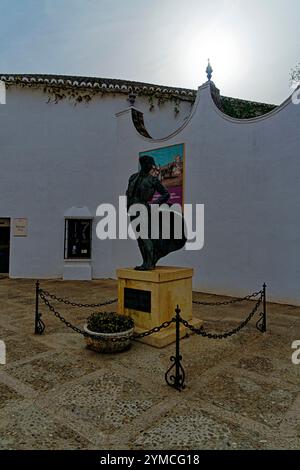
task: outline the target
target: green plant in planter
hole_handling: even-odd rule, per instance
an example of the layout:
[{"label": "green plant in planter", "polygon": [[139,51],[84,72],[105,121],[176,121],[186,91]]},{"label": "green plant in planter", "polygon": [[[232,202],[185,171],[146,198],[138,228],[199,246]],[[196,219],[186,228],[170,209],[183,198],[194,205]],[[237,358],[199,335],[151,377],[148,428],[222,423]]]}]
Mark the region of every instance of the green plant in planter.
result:
[{"label": "green plant in planter", "polygon": [[85,341],[88,348],[97,352],[110,353],[118,352],[130,347],[134,326],[134,321],[129,316],[118,314],[114,312],[98,312],[92,314],[87,320],[87,324],[84,325],[85,337]]},{"label": "green plant in planter", "polygon": [[118,314],[114,312],[96,312],[91,315],[87,320],[87,326],[89,330],[94,332],[101,333],[117,333],[121,332],[126,331],[134,327],[134,322],[132,318],[126,315]]}]

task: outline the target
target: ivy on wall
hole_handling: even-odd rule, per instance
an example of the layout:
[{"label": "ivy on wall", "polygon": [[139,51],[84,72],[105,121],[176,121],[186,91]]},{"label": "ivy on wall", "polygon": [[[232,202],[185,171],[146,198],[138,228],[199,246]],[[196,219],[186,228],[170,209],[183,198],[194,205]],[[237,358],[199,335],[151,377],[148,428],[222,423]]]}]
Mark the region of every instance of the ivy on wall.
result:
[{"label": "ivy on wall", "polygon": [[291,86],[296,84],[297,85],[299,84],[300,80],[300,62],[299,64],[295,66],[295,67],[291,69],[290,74],[290,84]]},{"label": "ivy on wall", "polygon": [[[148,99],[149,112],[151,112],[162,107],[165,103],[173,103],[173,107],[175,118],[180,112],[181,102],[190,103],[191,108],[195,102],[196,90],[168,88],[134,82],[129,82],[107,79],[103,83],[95,82],[94,78],[73,77],[51,78],[51,76],[23,76],[13,75],[13,77],[6,75],[4,78],[7,87],[15,86],[38,89],[43,91],[47,97],[47,103],[58,103],[63,100],[67,100],[74,105],[83,104],[88,104],[96,97],[102,97],[108,94],[112,96],[123,94],[131,104],[134,104],[136,97],[140,97]],[[216,105],[226,114],[235,118],[245,119],[260,116],[269,112],[276,108],[275,105],[253,102],[219,95]]]},{"label": "ivy on wall", "polygon": [[177,97],[166,95],[149,94],[148,99],[149,107],[149,111],[151,112],[155,110],[155,107],[160,108],[166,103],[168,102],[172,102],[173,103],[173,107],[175,118],[180,112],[180,105],[181,101],[187,101],[191,103],[192,106],[194,101],[195,100],[181,100]]},{"label": "ivy on wall", "polygon": [[242,119],[246,119],[260,116],[265,114],[271,111],[277,107],[274,105],[254,102],[226,97],[221,96],[220,98],[222,109],[225,114],[235,118]]},{"label": "ivy on wall", "polygon": [[[116,93],[121,93],[128,96],[128,91],[124,92],[119,92],[108,90],[103,90],[80,87],[61,85],[47,85],[35,83],[30,83],[22,81],[21,77],[15,77],[14,82],[6,82],[6,87],[17,86],[29,88],[41,89],[47,97],[47,103],[52,103],[56,104],[63,100],[67,100],[74,105],[90,103],[95,97],[103,97],[106,93],[116,97]],[[166,102],[173,103],[174,114],[176,118],[180,112],[180,101],[187,101],[193,104],[194,100],[190,98],[180,99],[176,96],[164,93],[152,92],[147,92],[143,91],[135,94],[137,98],[139,96],[148,97],[149,111],[152,112],[157,108],[161,108]]]}]

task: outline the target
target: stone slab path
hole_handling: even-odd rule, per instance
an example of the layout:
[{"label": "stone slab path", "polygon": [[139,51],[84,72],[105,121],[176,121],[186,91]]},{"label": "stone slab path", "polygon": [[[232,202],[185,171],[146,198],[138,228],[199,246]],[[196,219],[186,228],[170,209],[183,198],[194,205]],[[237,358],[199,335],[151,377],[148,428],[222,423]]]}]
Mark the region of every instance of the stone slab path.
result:
[{"label": "stone slab path", "polygon": [[[257,317],[237,335],[224,340],[212,340],[192,335],[182,340],[181,345],[187,386],[184,392],[178,392],[167,386],[163,378],[175,349],[173,345],[159,350],[135,341],[130,350],[114,355],[101,355],[86,349],[83,337],[67,328],[42,305],[41,310],[46,327],[44,336],[33,335],[34,321],[35,287],[33,280],[16,280],[1,278],[0,283],[0,339],[5,341],[7,352],[7,364],[0,366],[0,449],[211,449],[300,449],[300,365],[292,365],[292,341],[300,339],[300,308],[286,305],[268,304],[268,331],[263,335],[254,328]],[[60,296],[73,299],[78,302],[97,303],[116,296],[117,289],[116,282],[112,280],[73,282],[54,280],[41,282],[42,287]],[[207,331],[220,332],[236,327],[248,314],[254,304],[247,302],[224,307],[212,307],[195,306],[194,315],[204,320],[204,326]],[[81,327],[89,313],[94,310],[73,308],[52,302],[72,323]],[[224,297],[195,293],[194,299],[210,301],[226,300]],[[117,305],[110,305],[106,310],[115,310]]]}]

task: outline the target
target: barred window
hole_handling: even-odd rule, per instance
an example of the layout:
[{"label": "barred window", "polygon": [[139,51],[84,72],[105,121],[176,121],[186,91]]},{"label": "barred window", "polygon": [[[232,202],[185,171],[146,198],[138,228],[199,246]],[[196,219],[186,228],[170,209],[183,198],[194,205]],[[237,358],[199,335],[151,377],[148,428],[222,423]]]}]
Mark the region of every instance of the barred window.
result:
[{"label": "barred window", "polygon": [[73,218],[71,219],[65,219],[65,259],[91,259],[91,247],[92,225],[92,219],[77,219]]}]

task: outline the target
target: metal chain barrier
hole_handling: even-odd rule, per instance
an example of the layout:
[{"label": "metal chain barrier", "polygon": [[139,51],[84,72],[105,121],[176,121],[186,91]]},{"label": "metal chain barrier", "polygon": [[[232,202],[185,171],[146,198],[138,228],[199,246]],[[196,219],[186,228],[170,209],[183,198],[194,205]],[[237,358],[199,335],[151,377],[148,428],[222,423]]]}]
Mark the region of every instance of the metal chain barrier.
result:
[{"label": "metal chain barrier", "polygon": [[260,291],[250,294],[242,298],[236,298],[228,301],[218,302],[209,302],[193,300],[193,304],[208,306],[214,306],[227,305],[236,303],[244,301],[252,300],[263,292],[261,289]]},{"label": "metal chain barrier", "polygon": [[[138,339],[146,337],[150,335],[158,332],[163,329],[169,327],[174,321],[175,323],[175,318],[173,318],[169,321],[164,321],[161,325],[146,331],[139,334],[134,333],[134,335],[115,338],[110,338],[110,341],[114,342],[117,341],[126,341],[129,339]],[[40,290],[40,297],[44,302],[51,312],[63,323],[77,333],[81,334],[84,336],[91,336],[87,332],[75,326],[67,320],[51,305],[49,301],[45,296],[42,290]],[[101,339],[94,336],[93,335],[93,339]],[[101,312],[104,313],[106,312]]]},{"label": "metal chain barrier", "polygon": [[[266,284],[263,284],[263,289],[241,298],[237,298],[229,301],[209,303],[210,302],[193,301],[194,304],[213,306],[226,305],[244,301],[251,301],[256,302],[252,310],[247,317],[235,328],[229,331],[222,333],[208,333],[202,328],[197,328],[192,325],[181,317],[180,313],[181,311],[178,305],[175,311],[176,315],[171,320],[163,322],[162,324],[149,330],[138,334],[134,333],[130,336],[123,336],[116,338],[110,338],[109,341],[124,341],[140,339],[159,332],[163,329],[168,327],[175,322],[176,342],[176,348],[175,355],[170,358],[172,364],[164,376],[167,384],[180,391],[185,388],[185,373],[182,364],[182,356],[180,353],[180,323],[185,327],[197,335],[211,339],[224,339],[236,334],[248,324],[258,310],[259,306],[263,303],[263,307],[260,313],[260,317],[256,323],[256,328],[263,334],[267,328],[266,288]],[[86,307],[93,308],[111,304],[117,301],[117,299],[110,300],[97,304],[88,304],[76,303],[56,296],[44,290],[39,288],[39,283],[37,280],[36,285],[35,331],[35,334],[42,334],[45,328],[45,326],[41,319],[41,313],[39,313],[39,298],[43,301],[50,311],[64,324],[78,334],[95,339],[103,340],[103,337],[98,337],[90,334],[80,328],[75,326],[61,315],[50,302],[49,298],[65,304],[77,307]],[[258,295],[259,299],[255,299]]]},{"label": "metal chain barrier", "polygon": [[40,294],[43,294],[44,296],[61,303],[64,303],[65,305],[69,305],[73,307],[84,308],[96,308],[109,305],[117,302],[117,298],[105,301],[101,303],[95,304],[90,304],[78,303],[62,298],[50,293],[49,292],[42,289],[39,289]]},{"label": "metal chain barrier", "polygon": [[252,318],[254,316],[263,300],[263,294],[262,291],[260,297],[257,301],[254,307],[250,313],[244,321],[237,327],[227,332],[219,334],[208,333],[202,328],[197,328],[190,324],[185,320],[180,317],[180,321],[185,327],[189,329],[194,333],[210,339],[224,339],[236,334],[247,325]]},{"label": "metal chain barrier", "polygon": [[170,321],[166,321],[161,324],[160,326],[156,327],[153,328],[147,331],[143,332],[139,334],[134,334],[133,337],[134,339],[138,339],[146,337],[154,333],[156,333],[160,331],[165,328],[168,328],[172,323],[176,321],[175,317],[174,319],[173,317]]},{"label": "metal chain barrier", "polygon": [[81,334],[86,335],[85,331],[73,325],[68,321],[51,305],[49,301],[45,296],[42,290],[40,290],[39,294],[41,299],[43,300],[45,304],[54,315],[63,323],[68,327],[75,331],[76,332]]}]

